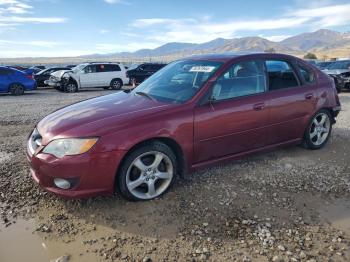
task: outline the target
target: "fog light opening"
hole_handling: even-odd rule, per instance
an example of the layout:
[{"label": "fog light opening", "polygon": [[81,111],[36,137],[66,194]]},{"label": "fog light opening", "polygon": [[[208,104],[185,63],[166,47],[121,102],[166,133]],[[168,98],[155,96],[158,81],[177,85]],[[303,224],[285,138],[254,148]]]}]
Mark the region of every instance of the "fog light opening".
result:
[{"label": "fog light opening", "polygon": [[71,183],[67,180],[60,178],[55,178],[54,180],[54,184],[59,188],[63,189],[67,189],[71,188]]}]

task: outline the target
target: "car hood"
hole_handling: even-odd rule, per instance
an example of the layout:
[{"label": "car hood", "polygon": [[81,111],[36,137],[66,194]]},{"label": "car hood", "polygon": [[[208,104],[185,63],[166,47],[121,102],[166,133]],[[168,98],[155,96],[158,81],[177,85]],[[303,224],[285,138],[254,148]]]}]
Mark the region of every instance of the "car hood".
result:
[{"label": "car hood", "polygon": [[132,93],[119,92],[115,94],[98,97],[74,104],[58,110],[47,116],[38,123],[37,127],[39,132],[42,136],[44,145],[54,139],[68,137],[102,136],[108,133],[121,128],[126,123],[137,123],[137,119],[154,114],[167,108],[175,106],[174,104],[166,104],[143,97]]},{"label": "car hood", "polygon": [[334,75],[343,74],[341,73],[349,72],[349,69],[334,69],[328,70],[330,69],[324,69],[326,70],[321,70],[325,73],[329,75]]},{"label": "car hood", "polygon": [[58,77],[56,78],[61,78],[64,73],[72,71],[70,70],[60,70],[58,71],[57,71],[53,73],[51,73],[51,76]]}]

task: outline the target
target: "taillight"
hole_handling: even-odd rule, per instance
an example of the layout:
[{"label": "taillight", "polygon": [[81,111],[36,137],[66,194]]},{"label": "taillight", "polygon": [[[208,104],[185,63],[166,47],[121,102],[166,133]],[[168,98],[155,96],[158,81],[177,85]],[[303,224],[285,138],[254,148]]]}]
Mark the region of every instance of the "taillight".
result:
[{"label": "taillight", "polygon": [[33,75],[29,74],[24,75],[29,79],[33,80],[34,79]]}]

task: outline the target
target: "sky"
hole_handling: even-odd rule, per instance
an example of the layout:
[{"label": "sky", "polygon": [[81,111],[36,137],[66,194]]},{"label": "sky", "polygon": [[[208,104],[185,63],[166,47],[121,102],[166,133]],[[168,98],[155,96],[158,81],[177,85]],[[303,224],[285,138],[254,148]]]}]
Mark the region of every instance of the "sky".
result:
[{"label": "sky", "polygon": [[263,0],[218,0],[214,1],[210,0],[0,0],[0,57],[46,57],[75,56],[100,53],[130,52],[145,48],[154,48],[169,42],[180,42],[203,43],[219,37],[228,38],[251,36],[261,36],[273,41],[280,41],[290,36],[323,28],[346,32],[350,31],[350,0]]}]

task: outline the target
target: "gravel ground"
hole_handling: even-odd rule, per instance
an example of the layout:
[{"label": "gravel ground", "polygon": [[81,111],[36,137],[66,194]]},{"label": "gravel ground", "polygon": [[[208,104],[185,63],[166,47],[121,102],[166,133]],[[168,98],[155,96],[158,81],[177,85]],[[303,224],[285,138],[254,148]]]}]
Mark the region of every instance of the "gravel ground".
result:
[{"label": "gravel ground", "polygon": [[[343,108],[328,144],[321,150],[311,151],[298,147],[290,147],[252,156],[229,164],[199,171],[186,180],[179,180],[171,190],[162,198],[147,202],[133,203],[125,201],[118,196],[97,198],[85,200],[69,200],[56,197],[41,190],[30,178],[25,155],[26,137],[41,118],[60,107],[82,100],[113,92],[96,90],[69,94],[59,93],[53,90],[40,90],[20,97],[0,96],[0,223],[0,261],[16,261],[8,257],[2,257],[6,250],[1,244],[13,235],[18,234],[21,223],[28,223],[26,227],[45,248],[45,243],[54,244],[50,256],[61,254],[61,258],[53,261],[200,261],[350,261],[350,166],[349,162],[350,148],[350,93],[344,93],[340,95]],[[18,248],[24,250],[26,261],[49,261],[37,257],[30,249],[18,242]]]}]

